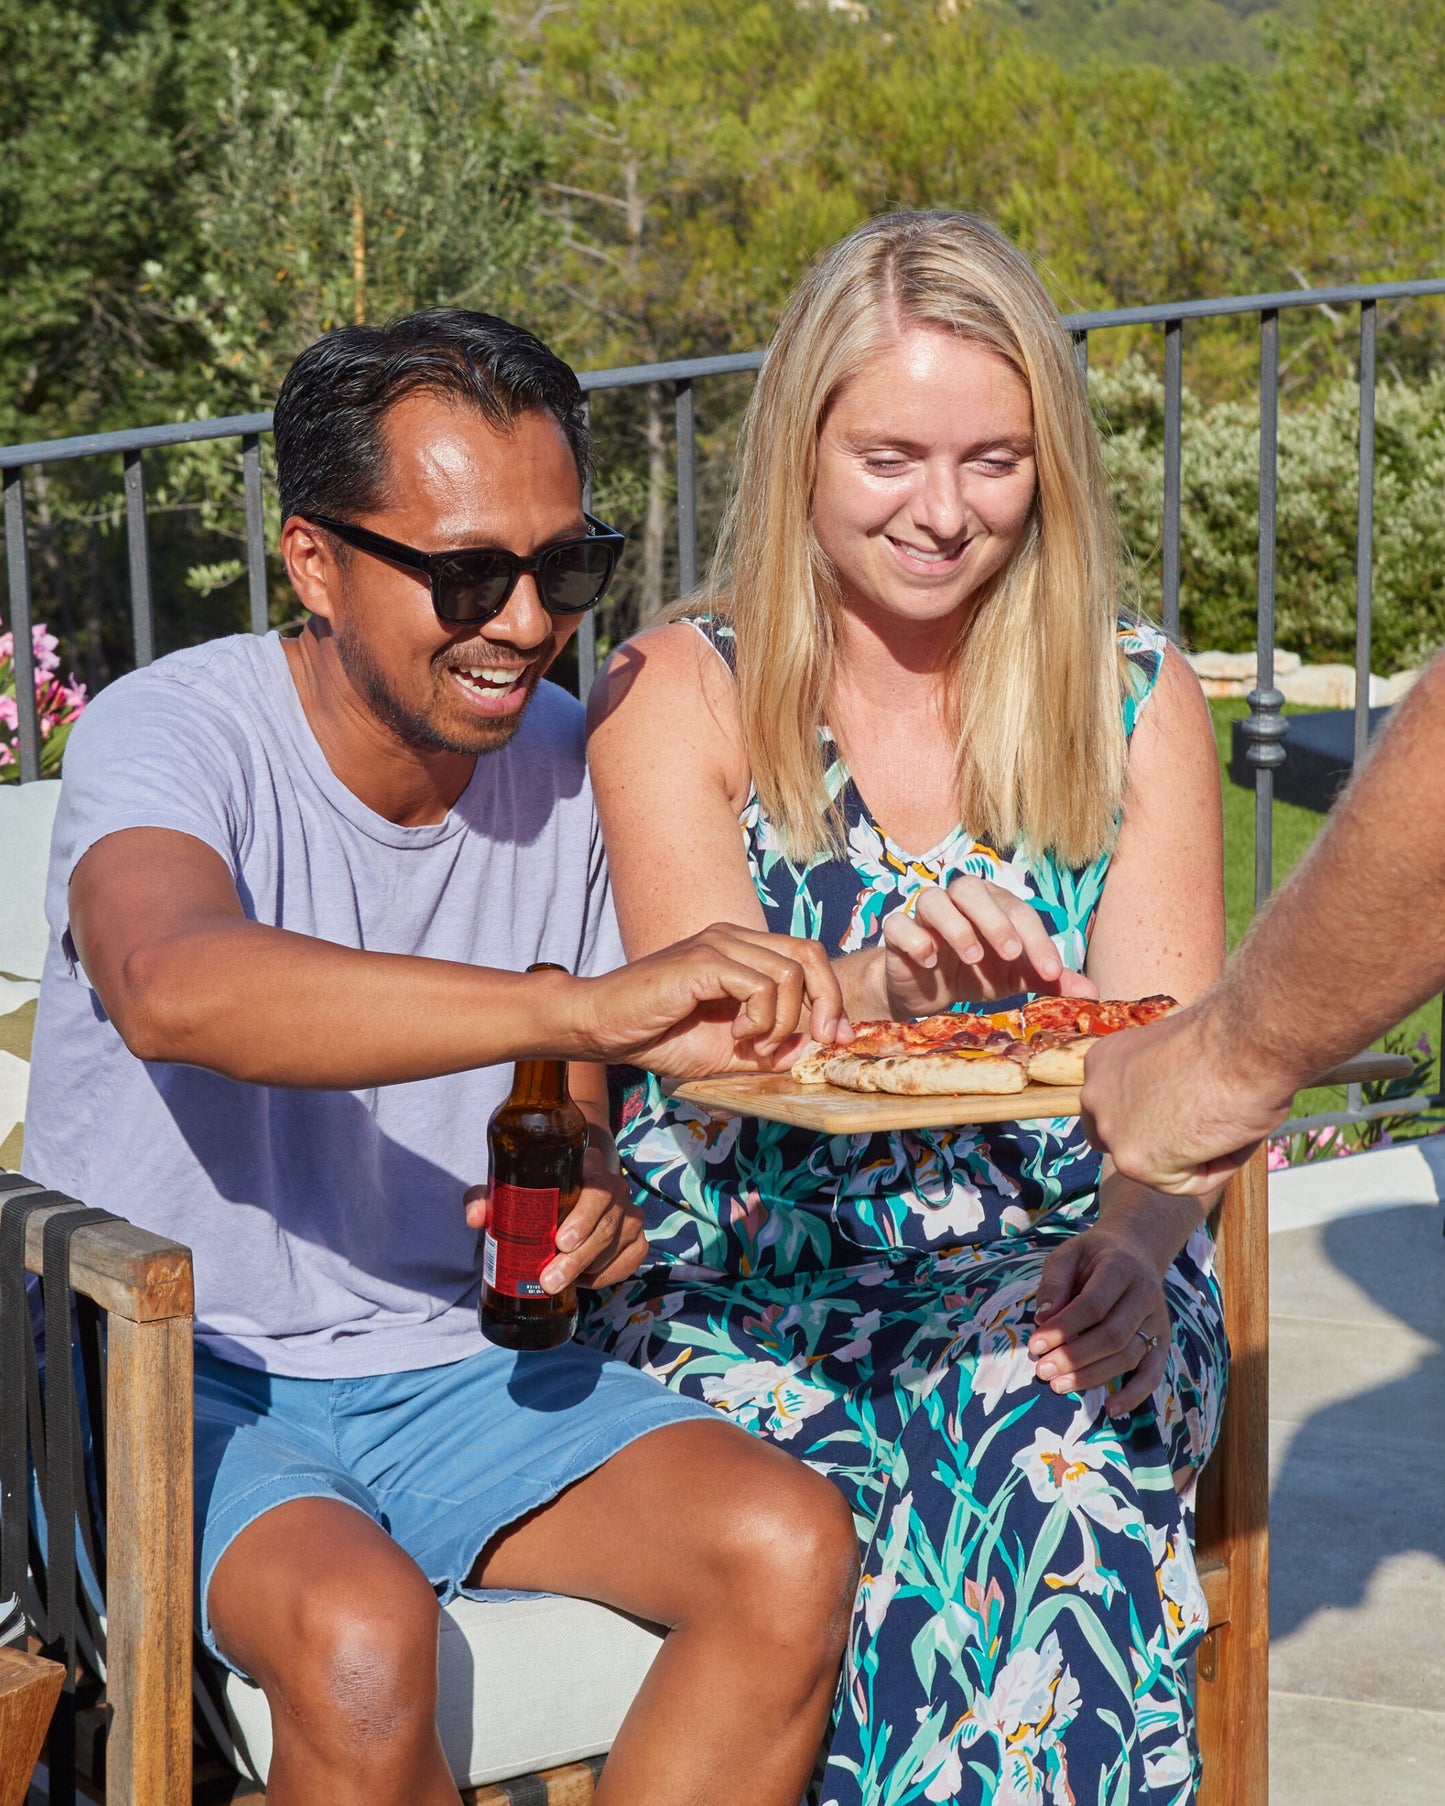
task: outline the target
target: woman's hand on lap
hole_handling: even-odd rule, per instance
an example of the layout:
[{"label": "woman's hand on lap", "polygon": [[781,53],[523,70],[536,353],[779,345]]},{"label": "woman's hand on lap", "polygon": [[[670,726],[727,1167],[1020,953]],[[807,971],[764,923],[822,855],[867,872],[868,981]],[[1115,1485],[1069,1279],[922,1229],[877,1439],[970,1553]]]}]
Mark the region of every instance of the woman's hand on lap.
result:
[{"label": "woman's hand on lap", "polygon": [[[1036,1329],[1028,1348],[1037,1361],[1038,1378],[1058,1392],[1080,1391],[1123,1378],[1123,1384],[1107,1400],[1109,1416],[1124,1416],[1151,1397],[1166,1369],[1171,1331],[1162,1278],[1156,1261],[1131,1234],[1098,1224],[1073,1236],[1045,1259],[1035,1312]],[[1152,1347],[1145,1337],[1157,1338]]]},{"label": "woman's hand on lap", "polygon": [[941,1012],[957,1002],[988,1002],[1026,992],[1095,997],[1098,989],[1086,976],[1066,968],[1035,907],[997,885],[976,876],[963,876],[945,887],[934,885],[920,891],[911,909],[894,910],[883,922],[884,980],[891,1013],[898,1020]]}]

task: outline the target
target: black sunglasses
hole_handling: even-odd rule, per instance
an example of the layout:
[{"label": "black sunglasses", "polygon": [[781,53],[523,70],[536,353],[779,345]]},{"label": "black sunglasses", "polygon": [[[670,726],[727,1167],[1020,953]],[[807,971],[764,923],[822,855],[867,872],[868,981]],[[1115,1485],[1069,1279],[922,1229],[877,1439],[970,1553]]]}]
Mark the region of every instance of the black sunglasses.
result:
[{"label": "black sunglasses", "polygon": [[430,583],[433,608],[438,618],[448,625],[481,625],[501,613],[522,574],[533,574],[543,606],[553,615],[580,613],[594,607],[605,593],[625,544],[626,536],[586,513],[587,536],[559,542],[528,558],[501,548],[470,548],[429,554],[357,525],[318,514],[310,517],[315,524],[355,548],[425,574]]}]

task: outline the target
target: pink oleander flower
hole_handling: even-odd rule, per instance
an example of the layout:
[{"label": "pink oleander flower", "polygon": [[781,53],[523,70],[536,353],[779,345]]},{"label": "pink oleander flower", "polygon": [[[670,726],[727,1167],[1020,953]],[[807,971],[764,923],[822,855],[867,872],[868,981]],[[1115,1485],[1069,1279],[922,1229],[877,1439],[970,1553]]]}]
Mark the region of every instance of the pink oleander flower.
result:
[{"label": "pink oleander flower", "polygon": [[[43,775],[57,776],[64,744],[71,726],[87,704],[86,688],[71,674],[68,683],[58,676],[60,665],[58,639],[41,623],[32,626],[35,696],[41,739],[41,767]],[[0,767],[18,767],[18,735],[19,713],[15,687],[14,646],[13,632],[0,633]]]},{"label": "pink oleander flower", "polygon": [[42,624],[36,624],[32,630],[32,648],[37,672],[53,673],[59,668],[58,641]]}]

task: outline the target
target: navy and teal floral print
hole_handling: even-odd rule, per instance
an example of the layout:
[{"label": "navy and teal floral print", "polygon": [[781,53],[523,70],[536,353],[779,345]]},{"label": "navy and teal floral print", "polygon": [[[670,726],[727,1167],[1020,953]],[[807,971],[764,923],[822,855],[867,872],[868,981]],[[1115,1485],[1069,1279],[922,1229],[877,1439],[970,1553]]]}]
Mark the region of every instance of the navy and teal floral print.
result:
[{"label": "navy and teal floral print", "polygon": [[[1118,1423],[1106,1416],[1104,1389],[1060,1397],[1036,1379],[1027,1347],[1044,1256],[1096,1220],[1098,1161],[1071,1120],[836,1138],[678,1103],[651,1078],[628,1095],[618,1147],[649,1226],[649,1258],[637,1277],[591,1300],[581,1333],[803,1459],[845,1491],[858,1523],[864,1566],[818,1799],[826,1806],[962,1801],[974,1806],[1188,1806],[1197,1782],[1187,1660],[1207,1621],[1190,1546],[1192,1486],[1176,1489],[1175,1474],[1197,1471],[1215,1444],[1228,1358],[1208,1234],[1196,1232],[1165,1281],[1173,1328],[1167,1373],[1149,1404]],[[981,844],[962,828],[922,856],[900,849],[875,822],[826,735],[821,750],[830,795],[841,799],[847,856],[790,862],[754,795],[740,818],[745,850],[770,929],[814,937],[838,955],[877,943],[884,917],[926,886],[975,872],[1038,907],[1066,964],[1081,967],[1109,856],[1079,871]],[[1124,726],[1131,731],[1158,678],[1164,641],[1145,628],[1120,630],[1131,678]],[[727,659],[727,628],[695,622]]]}]

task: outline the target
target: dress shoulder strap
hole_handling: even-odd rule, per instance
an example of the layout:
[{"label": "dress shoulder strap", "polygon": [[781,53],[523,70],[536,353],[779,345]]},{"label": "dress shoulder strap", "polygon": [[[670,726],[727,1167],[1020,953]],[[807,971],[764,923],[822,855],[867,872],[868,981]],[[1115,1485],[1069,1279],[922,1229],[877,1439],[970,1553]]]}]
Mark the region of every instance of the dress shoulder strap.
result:
[{"label": "dress shoulder strap", "polygon": [[1127,687],[1123,702],[1123,719],[1126,737],[1131,737],[1141,713],[1157,686],[1169,641],[1163,632],[1140,620],[1121,619],[1118,624],[1117,643],[1126,665]]},{"label": "dress shoulder strap", "polygon": [[731,674],[736,675],[736,639],[733,627],[721,617],[711,614],[679,616],[679,621],[696,629],[724,662]]}]

